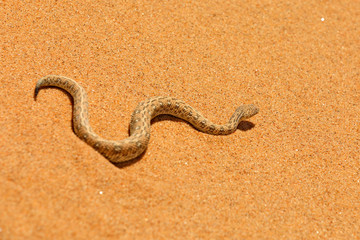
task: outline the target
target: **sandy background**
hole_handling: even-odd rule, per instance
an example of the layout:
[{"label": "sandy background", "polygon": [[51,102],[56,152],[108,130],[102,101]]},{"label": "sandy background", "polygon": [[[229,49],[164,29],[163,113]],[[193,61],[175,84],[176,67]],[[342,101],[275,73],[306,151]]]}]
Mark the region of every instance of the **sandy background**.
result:
[{"label": "sandy background", "polygon": [[[29,1],[0,1],[0,81],[0,239],[360,239],[360,122],[360,5],[359,1],[282,1],[275,3],[271,1],[139,1],[47,1],[40,5]],[[88,92],[91,125],[98,134],[109,139],[124,139],[128,134],[128,125],[132,111],[139,102],[150,96],[167,95],[183,99],[215,122],[225,123],[237,106],[246,103],[255,103],[260,109],[260,113],[242,125],[234,134],[227,136],[212,136],[198,132],[184,122],[171,117],[159,118],[152,126],[152,135],[148,149],[140,160],[124,165],[113,165],[76,136],[71,127],[72,102],[69,95],[55,88],[42,89],[36,101],[33,97],[36,80],[48,74],[63,75],[77,80]]]}]

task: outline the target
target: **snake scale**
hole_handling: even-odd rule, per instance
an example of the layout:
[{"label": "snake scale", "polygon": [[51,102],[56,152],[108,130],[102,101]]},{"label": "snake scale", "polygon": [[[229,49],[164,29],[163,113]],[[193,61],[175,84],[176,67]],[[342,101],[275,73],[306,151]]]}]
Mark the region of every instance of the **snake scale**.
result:
[{"label": "snake scale", "polygon": [[94,132],[89,124],[88,107],[87,95],[83,87],[75,81],[69,78],[61,76],[50,75],[42,78],[37,82],[35,89],[35,99],[41,87],[50,86],[58,87],[66,91],[72,95],[74,101],[73,116],[73,127],[76,135],[112,162],[124,162],[135,158],[144,152],[148,145],[150,137],[150,125],[151,119],[159,115],[164,114],[171,115],[182,119],[190,123],[197,129],[205,133],[216,135],[225,135],[233,133],[237,128],[240,121],[251,117],[258,113],[259,109],[253,104],[239,106],[226,125],[218,125],[213,123],[207,119],[199,112],[181,100],[171,97],[166,97],[160,96],[150,98],[138,104],[131,116],[130,127],[130,136],[124,140],[116,141],[103,139]]}]

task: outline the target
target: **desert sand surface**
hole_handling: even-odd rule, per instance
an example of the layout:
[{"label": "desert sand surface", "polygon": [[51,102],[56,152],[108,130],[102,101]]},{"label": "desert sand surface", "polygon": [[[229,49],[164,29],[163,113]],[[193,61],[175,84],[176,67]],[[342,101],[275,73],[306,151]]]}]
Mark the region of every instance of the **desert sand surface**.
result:
[{"label": "desert sand surface", "polygon": [[[239,1],[235,0],[137,1],[16,1],[0,2],[0,66],[0,239],[337,239],[360,239],[360,1]],[[127,137],[131,113],[140,101],[153,96],[171,96],[184,100],[215,123],[225,123],[240,104],[255,104],[261,110],[258,114],[240,125],[235,133],[225,136],[214,136],[199,132],[185,122],[174,117],[162,116],[153,121],[149,146],[142,157],[123,164],[113,164],[75,135],[72,126],[72,100],[70,95],[56,88],[45,88],[34,98],[35,84],[40,78],[50,74],[66,76],[79,82],[88,93],[91,126],[97,134],[107,139],[120,140]]]}]

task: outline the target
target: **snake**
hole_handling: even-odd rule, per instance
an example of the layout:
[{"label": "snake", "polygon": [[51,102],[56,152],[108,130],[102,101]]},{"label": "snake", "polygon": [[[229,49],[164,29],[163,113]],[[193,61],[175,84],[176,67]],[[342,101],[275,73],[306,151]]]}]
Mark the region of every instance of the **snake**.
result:
[{"label": "snake", "polygon": [[116,163],[128,161],[139,157],[146,149],[148,145],[150,137],[150,130],[151,120],[159,115],[170,115],[179,118],[188,122],[196,129],[207,134],[218,135],[227,135],[236,131],[240,122],[253,116],[259,112],[259,108],[252,104],[247,104],[239,106],[235,111],[226,124],[222,125],[215,124],[206,118],[198,111],[183,101],[176,98],[163,96],[151,97],[139,103],[132,114],[129,126],[129,137],[118,141],[105,139],[96,134],[92,129],[89,123],[88,104],[87,95],[85,90],[79,83],[72,79],[67,77],[54,75],[48,75],[37,81],[35,89],[35,101],[41,87],[57,87],[62,89],[69,93],[73,99],[73,130],[78,137],[92,147],[110,161]]}]

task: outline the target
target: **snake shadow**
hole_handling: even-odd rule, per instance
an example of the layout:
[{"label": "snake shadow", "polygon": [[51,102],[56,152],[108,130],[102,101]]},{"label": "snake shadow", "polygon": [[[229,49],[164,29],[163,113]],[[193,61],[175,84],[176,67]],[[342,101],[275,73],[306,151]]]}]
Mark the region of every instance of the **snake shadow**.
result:
[{"label": "snake shadow", "polygon": [[[180,122],[186,123],[188,125],[192,128],[198,131],[198,130],[194,128],[191,124],[181,119],[174,116],[163,114],[165,115],[160,115],[151,120],[151,125],[156,124],[159,122],[167,121]],[[134,164],[141,160],[144,155],[146,154],[147,148],[146,149],[142,154],[135,158],[124,162],[116,163],[111,163],[115,166],[119,168],[125,168]],[[246,131],[250,130],[256,126],[251,122],[245,120],[240,122],[237,128],[237,130],[244,131]],[[128,130],[128,134],[130,135],[130,130]],[[129,128],[127,129],[130,129],[130,125]],[[222,135],[225,136],[227,135]],[[147,146],[150,147],[152,146]]]}]

